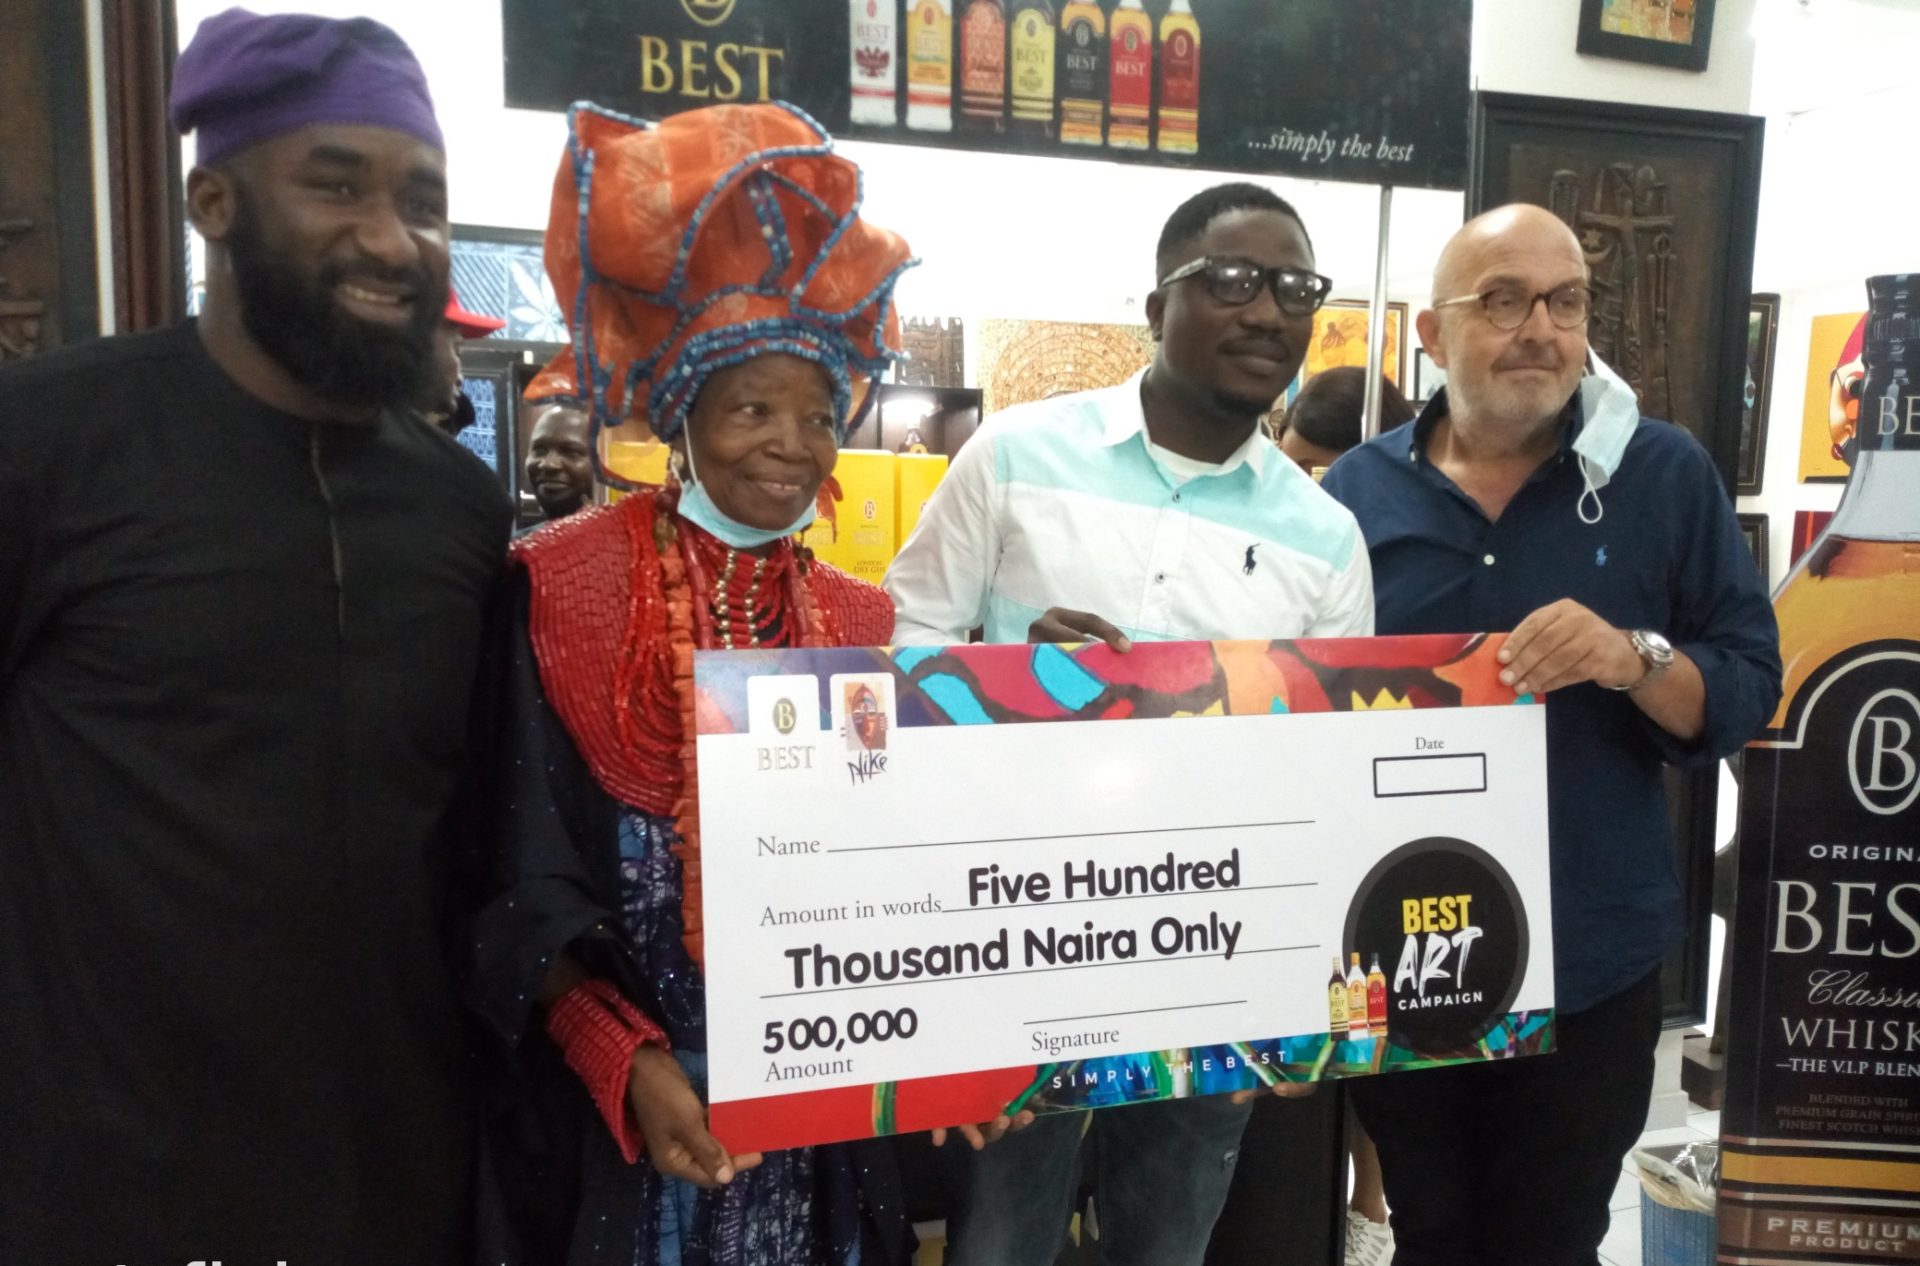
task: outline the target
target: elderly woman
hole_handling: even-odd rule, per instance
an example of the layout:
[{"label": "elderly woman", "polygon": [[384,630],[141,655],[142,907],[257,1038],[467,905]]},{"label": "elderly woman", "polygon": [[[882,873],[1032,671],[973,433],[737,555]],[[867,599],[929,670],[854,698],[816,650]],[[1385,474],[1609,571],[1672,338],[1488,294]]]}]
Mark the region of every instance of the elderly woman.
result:
[{"label": "elderly woman", "polygon": [[633,487],[613,506],[564,518],[517,542],[502,647],[501,747],[486,899],[471,939],[476,1004],[512,1058],[488,1118],[490,1199],[482,1261],[663,1266],[899,1263],[911,1245],[881,1142],[731,1157],[707,1130],[699,851],[691,721],[693,650],[879,644],[892,633],[892,608],[880,590],[813,561],[791,539],[807,525],[844,433],[897,341],[890,293],[909,256],[902,240],[859,220],[860,176],[809,118],[782,105],[712,107],[648,126],[583,105],[574,109],[547,236],[546,264],[572,325],[572,346],[534,382],[529,399],[570,398],[600,426],[639,416],[671,447],[676,478],[665,488]]}]

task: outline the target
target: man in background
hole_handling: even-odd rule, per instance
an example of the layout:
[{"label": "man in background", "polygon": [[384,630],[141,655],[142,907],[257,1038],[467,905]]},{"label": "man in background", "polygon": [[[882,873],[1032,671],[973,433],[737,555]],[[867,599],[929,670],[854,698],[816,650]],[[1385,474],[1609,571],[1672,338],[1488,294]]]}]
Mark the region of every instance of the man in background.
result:
[{"label": "man in background", "polygon": [[493,477],[450,439],[410,416],[448,300],[448,231],[445,151],[419,63],[394,33],[368,18],[261,17],[236,8],[207,20],[178,61],[172,121],[198,139],[187,191],[189,219],[208,244],[208,290],[201,318],[155,333],[97,341],[0,371],[0,1123],[0,1263],[296,1262],[468,1266],[470,1132],[462,1022],[444,955],[450,871],[443,832],[463,766],[484,615],[506,547],[510,511]]},{"label": "man in background", "polygon": [[418,407],[425,419],[455,437],[475,421],[474,407],[463,389],[459,345],[466,340],[484,338],[504,327],[505,321],[468,311],[450,287],[445,313],[434,338],[432,368]]},{"label": "man in background", "polygon": [[592,504],[594,489],[591,430],[586,412],[562,405],[550,405],[539,409],[531,432],[525,470],[527,482],[546,522],[565,517]]}]

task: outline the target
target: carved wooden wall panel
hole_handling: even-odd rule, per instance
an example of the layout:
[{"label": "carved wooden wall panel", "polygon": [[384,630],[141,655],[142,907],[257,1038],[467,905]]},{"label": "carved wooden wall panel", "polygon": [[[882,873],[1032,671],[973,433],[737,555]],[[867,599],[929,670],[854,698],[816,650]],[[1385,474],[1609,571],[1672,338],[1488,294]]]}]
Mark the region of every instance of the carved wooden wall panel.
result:
[{"label": "carved wooden wall panel", "polygon": [[84,17],[80,0],[0,0],[0,361],[16,359],[94,336],[99,328]]}]

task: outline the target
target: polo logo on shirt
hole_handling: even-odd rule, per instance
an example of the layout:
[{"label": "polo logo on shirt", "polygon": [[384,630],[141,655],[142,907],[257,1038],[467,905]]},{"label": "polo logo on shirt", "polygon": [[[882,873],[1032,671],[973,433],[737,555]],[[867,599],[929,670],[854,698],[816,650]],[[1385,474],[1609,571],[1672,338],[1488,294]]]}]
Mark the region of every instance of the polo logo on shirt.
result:
[{"label": "polo logo on shirt", "polygon": [[1243,565],[1243,574],[1252,575],[1256,568],[1255,552],[1258,546],[1257,542],[1246,548],[1245,557]]},{"label": "polo logo on shirt", "polygon": [[1596,550],[1595,565],[1603,568],[1607,563],[1607,557],[1605,545]]}]

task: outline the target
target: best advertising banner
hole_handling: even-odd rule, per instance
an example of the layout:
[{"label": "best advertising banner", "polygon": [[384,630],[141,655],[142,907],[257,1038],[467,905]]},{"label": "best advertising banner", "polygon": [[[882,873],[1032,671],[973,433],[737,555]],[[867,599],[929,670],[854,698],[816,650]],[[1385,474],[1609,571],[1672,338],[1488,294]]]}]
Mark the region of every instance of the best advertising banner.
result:
[{"label": "best advertising banner", "polygon": [[700,654],[695,661],[712,1129],[732,1151],[765,1150],[987,1120],[1006,1110],[1060,1111],[1527,1055],[1552,1049],[1552,978],[1543,707],[1498,685],[1495,638],[1447,637],[1329,641],[1138,644],[1124,656],[1100,647],[996,646]]},{"label": "best advertising banner", "polygon": [[716,103],[783,99],[808,110],[836,135],[921,145],[1193,166],[1368,183],[1459,189],[1465,181],[1471,0],[1422,0],[1417,6],[1368,0],[831,0],[503,0],[506,104],[555,111],[583,99],[651,118]]},{"label": "best advertising banner", "polygon": [[[1732,952],[1735,984],[1722,1133],[1719,1231],[1722,1263],[1878,1263],[1920,1261],[1920,584],[1920,547],[1912,542],[1857,542],[1826,538],[1777,599],[1788,666],[1787,696],[1771,731],[1747,750],[1741,800],[1740,872]],[[1810,595],[1803,587],[1853,583],[1865,592]],[[1811,623],[1821,640],[1803,640]]]}]

